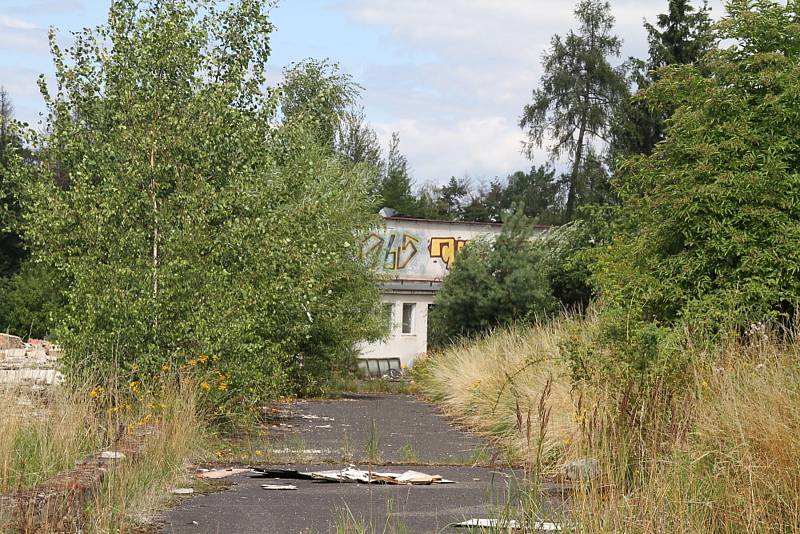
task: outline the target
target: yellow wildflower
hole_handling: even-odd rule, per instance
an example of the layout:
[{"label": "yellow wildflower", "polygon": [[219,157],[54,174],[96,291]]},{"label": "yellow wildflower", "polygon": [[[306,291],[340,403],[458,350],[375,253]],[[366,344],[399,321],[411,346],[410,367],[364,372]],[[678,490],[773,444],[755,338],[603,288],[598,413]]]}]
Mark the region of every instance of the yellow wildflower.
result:
[{"label": "yellow wildflower", "polygon": [[228,387],[227,383],[223,382],[220,382],[217,387],[218,390],[223,392],[227,390],[228,388]]},{"label": "yellow wildflower", "polygon": [[200,355],[197,359],[198,362],[201,363],[206,363],[208,360],[209,359],[207,355]]},{"label": "yellow wildflower", "polygon": [[101,386],[97,386],[91,390],[90,393],[90,397],[95,399],[101,397],[105,389]]},{"label": "yellow wildflower", "polygon": [[210,384],[207,382],[202,382],[200,385],[201,388],[206,391],[210,390],[211,388]]}]

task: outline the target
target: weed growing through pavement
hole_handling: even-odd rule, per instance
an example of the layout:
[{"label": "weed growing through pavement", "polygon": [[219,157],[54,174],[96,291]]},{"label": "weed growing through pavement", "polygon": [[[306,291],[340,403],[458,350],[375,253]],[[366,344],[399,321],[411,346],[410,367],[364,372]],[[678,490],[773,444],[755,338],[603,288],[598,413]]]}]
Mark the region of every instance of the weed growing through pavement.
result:
[{"label": "weed growing through pavement", "polygon": [[398,451],[399,457],[399,461],[406,464],[414,464],[418,463],[419,459],[417,454],[409,440],[406,442]]},{"label": "weed growing through pavement", "polygon": [[355,447],[352,438],[349,433],[345,432],[340,449],[342,458],[342,460],[349,463],[353,461],[355,454]]},{"label": "weed growing through pavement", "polygon": [[372,465],[380,463],[381,455],[380,450],[381,438],[379,430],[375,419],[372,417],[369,430],[365,444],[364,451],[367,461]]},{"label": "weed growing through pavement", "polygon": [[342,508],[337,508],[336,513],[336,534],[409,534],[412,532],[393,514],[394,506],[394,501],[389,499],[386,506],[385,520],[380,523],[376,524],[371,520],[367,521],[360,517],[356,517],[352,510],[346,505]]}]

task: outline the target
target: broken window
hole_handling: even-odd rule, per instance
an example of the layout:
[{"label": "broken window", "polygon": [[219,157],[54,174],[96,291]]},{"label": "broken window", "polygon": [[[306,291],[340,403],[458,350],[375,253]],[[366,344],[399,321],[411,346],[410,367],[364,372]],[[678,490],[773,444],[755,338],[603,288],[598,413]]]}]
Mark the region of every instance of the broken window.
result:
[{"label": "broken window", "polygon": [[403,303],[402,330],[402,334],[411,334],[413,330],[413,322],[415,306],[417,306],[413,303]]}]

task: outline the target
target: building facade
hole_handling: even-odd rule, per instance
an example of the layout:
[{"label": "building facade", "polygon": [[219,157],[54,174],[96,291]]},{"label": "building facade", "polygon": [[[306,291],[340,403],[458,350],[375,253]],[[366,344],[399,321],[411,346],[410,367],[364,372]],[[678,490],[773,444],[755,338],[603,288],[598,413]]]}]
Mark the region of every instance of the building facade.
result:
[{"label": "building facade", "polygon": [[396,217],[384,217],[385,226],[371,233],[364,244],[365,253],[377,256],[380,268],[385,276],[381,286],[385,313],[391,317],[391,330],[386,340],[362,346],[360,367],[369,375],[382,375],[392,369],[404,368],[412,365],[416,357],[427,351],[428,328],[428,314],[444,278],[457,260],[459,252],[470,241],[481,236],[492,238],[501,231],[501,224],[457,222],[415,219]]}]

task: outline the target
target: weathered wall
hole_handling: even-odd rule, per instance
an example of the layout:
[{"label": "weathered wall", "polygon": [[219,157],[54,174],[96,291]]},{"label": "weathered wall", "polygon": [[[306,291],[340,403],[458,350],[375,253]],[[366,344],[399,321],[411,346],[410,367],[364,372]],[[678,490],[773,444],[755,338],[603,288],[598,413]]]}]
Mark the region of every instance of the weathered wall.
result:
[{"label": "weathered wall", "polygon": [[[385,226],[371,233],[364,244],[364,253],[376,255],[381,269],[387,275],[387,279],[382,285],[382,301],[392,306],[394,321],[391,332],[385,341],[362,346],[361,358],[398,358],[404,367],[410,366],[417,356],[427,351],[428,312],[443,279],[454,265],[462,248],[470,241],[479,237],[492,238],[501,232],[502,225],[491,224],[437,221],[389,217],[384,219]],[[411,333],[401,333],[402,307],[404,303],[415,303],[414,327]],[[544,232],[547,227],[537,227],[537,231]]]},{"label": "weathered wall", "polygon": [[[365,345],[362,349],[361,358],[398,358],[404,368],[412,364],[415,357],[427,351],[428,306],[434,302],[435,293],[431,292],[426,294],[419,293],[413,294],[391,293],[383,293],[382,298],[383,302],[392,307],[392,321],[390,334],[385,341]],[[415,307],[411,332],[406,334],[402,333],[402,307],[404,303],[414,303]]]},{"label": "weathered wall", "polygon": [[484,224],[393,218],[385,218],[385,228],[378,229],[370,234],[365,244],[365,252],[377,255],[383,271],[399,279],[440,280],[445,276],[456,260],[459,252],[467,242],[479,236],[495,236],[501,231],[501,224]]},{"label": "weathered wall", "polygon": [[61,381],[62,377],[57,368],[59,352],[57,348],[46,342],[38,340],[30,340],[26,344],[20,338],[6,334],[0,334],[0,387],[14,386],[37,387],[53,385]]}]

